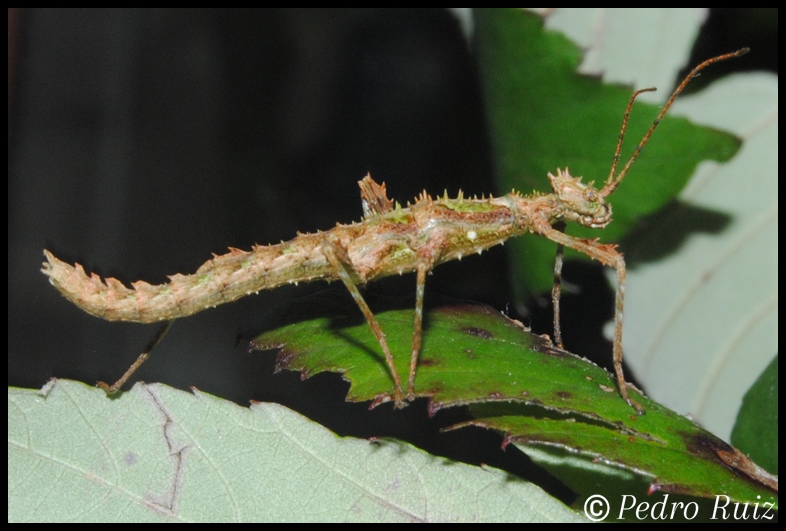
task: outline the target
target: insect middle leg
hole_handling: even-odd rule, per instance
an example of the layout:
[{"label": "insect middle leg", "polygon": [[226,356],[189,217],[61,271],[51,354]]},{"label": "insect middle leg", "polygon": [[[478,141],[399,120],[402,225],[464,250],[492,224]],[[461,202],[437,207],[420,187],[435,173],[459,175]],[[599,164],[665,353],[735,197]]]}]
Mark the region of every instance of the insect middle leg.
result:
[{"label": "insect middle leg", "polygon": [[[558,242],[554,266],[552,292],[553,324],[554,341],[558,348],[564,349],[564,347],[561,330],[560,309],[562,274],[564,251],[564,245]],[[565,223],[560,223],[554,226],[557,231],[564,232]]]},{"label": "insect middle leg", "polygon": [[416,302],[415,307],[415,318],[413,330],[412,347],[408,380],[407,393],[407,398],[412,400],[415,396],[414,389],[414,383],[418,360],[422,342],[423,302],[424,304],[425,282],[426,276],[430,268],[430,264],[420,263],[417,268]]},{"label": "insect middle leg", "polygon": [[339,243],[326,238],[322,244],[322,251],[328,261],[336,271],[359,307],[381,347],[394,382],[395,389],[394,393],[395,407],[400,408],[406,406],[403,396],[401,382],[390,350],[384,333],[379,323],[360,292],[357,286],[356,274],[345,249]]}]

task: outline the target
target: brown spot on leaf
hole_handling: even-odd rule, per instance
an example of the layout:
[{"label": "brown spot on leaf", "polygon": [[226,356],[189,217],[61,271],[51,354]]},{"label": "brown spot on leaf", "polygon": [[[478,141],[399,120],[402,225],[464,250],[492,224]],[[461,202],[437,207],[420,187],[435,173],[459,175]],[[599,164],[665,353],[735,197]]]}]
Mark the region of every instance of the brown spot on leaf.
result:
[{"label": "brown spot on leaf", "polygon": [[691,453],[704,459],[719,462],[732,471],[738,476],[759,484],[765,485],[777,492],[777,479],[772,476],[754,463],[744,454],[724,441],[707,432],[696,434],[691,434],[680,432],[686,447]]},{"label": "brown spot on leaf", "polygon": [[733,452],[734,448],[722,440],[706,432],[695,434],[688,434],[680,431],[680,434],[683,438],[687,450],[695,456],[710,460],[718,460],[717,451]]},{"label": "brown spot on leaf", "polygon": [[462,332],[479,337],[483,339],[490,339],[494,337],[493,333],[487,330],[481,328],[473,327],[465,327],[460,329]]},{"label": "brown spot on leaf", "polygon": [[681,431],[680,434],[683,438],[686,448],[691,454],[706,460],[719,462],[738,472],[720,457],[720,454],[733,454],[736,450],[729,444],[715,436],[707,432],[701,432],[697,434],[689,434]]}]

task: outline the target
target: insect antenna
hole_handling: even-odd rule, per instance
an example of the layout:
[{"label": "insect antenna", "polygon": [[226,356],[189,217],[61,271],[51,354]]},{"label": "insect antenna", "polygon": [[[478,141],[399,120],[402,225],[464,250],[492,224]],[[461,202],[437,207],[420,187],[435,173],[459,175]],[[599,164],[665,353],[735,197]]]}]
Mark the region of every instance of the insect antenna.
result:
[{"label": "insect antenna", "polygon": [[610,196],[622,180],[648,141],[661,120],[675,100],[692,79],[704,68],[714,63],[741,56],[749,52],[749,48],[743,48],[734,52],[722,55],[706,60],[691,70],[674,91],[666,102],[655,120],[619,174],[615,175],[620,156],[623,140],[627,126],[628,120],[634,101],[641,93],[655,91],[655,87],[643,89],[634,92],[630,99],[624,116],[610,173],[604,186],[600,193],[604,197]]}]

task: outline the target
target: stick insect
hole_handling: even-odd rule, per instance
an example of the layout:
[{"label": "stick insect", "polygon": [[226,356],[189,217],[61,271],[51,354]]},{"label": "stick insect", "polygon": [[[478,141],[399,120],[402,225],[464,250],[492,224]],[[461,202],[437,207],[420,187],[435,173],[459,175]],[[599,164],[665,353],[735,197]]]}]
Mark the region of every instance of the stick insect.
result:
[{"label": "stick insect", "polygon": [[[376,183],[369,175],[359,182],[364,214],[361,222],[337,226],[323,233],[301,234],[289,242],[265,246],[255,245],[250,252],[232,248],[224,255],[215,255],[191,275],[173,274],[168,284],[154,286],[140,280],[128,288],[116,279],[86,274],[81,264],[69,265],[45,250],[46,261],[42,270],[61,294],[88,313],[110,321],[165,322],[155,338],[123,376],[114,385],[98,384],[110,394],[119,390],[167,332],[173,321],[265,289],[271,289],[284,284],[319,280],[342,281],[361,310],[381,348],[394,383],[393,401],[398,409],[415,397],[415,378],[421,344],[426,275],[439,264],[484,250],[526,232],[538,234],[558,243],[553,291],[555,342],[562,347],[559,310],[562,249],[567,246],[617,270],[613,359],[620,396],[639,413],[645,411],[629,394],[622,368],[622,337],[624,290],[626,271],[623,255],[612,245],[570,236],[554,227],[570,222],[593,228],[603,228],[611,221],[612,211],[606,200],[622,181],[670,107],[689,82],[706,66],[748,53],[746,48],[710,59],[696,66],[678,85],[623,168],[617,173],[621,150],[630,112],[637,97],[656,88],[639,89],[631,95],[623,119],[611,168],[603,187],[599,189],[564,170],[548,175],[553,192],[523,195],[513,192],[498,198],[464,198],[461,191],[454,200],[446,196],[434,199],[424,192],[406,209],[387,198],[385,185]],[[408,378],[404,389],[382,329],[358,287],[384,276],[416,272],[415,313]]]}]

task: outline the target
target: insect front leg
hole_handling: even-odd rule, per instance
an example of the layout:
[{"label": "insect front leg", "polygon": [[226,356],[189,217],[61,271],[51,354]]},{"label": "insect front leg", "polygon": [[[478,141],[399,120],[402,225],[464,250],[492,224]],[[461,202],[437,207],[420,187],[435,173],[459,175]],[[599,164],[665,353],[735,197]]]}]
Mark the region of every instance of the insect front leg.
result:
[{"label": "insect front leg", "polygon": [[330,264],[335,270],[359,307],[381,347],[394,382],[395,390],[395,408],[403,408],[406,404],[403,398],[401,383],[395,364],[384,333],[379,323],[358,289],[357,275],[344,247],[338,242],[325,238],[322,244],[322,252]]},{"label": "insect front leg", "polygon": [[560,245],[574,249],[587,255],[616,270],[617,274],[617,286],[615,302],[615,330],[613,342],[613,362],[620,393],[623,399],[641,415],[645,412],[641,405],[629,396],[627,387],[622,368],[622,361],[623,357],[622,344],[623,310],[626,269],[623,257],[616,249],[616,245],[602,244],[594,240],[588,240],[573,237],[557,230],[544,222],[537,226],[538,232]]}]

